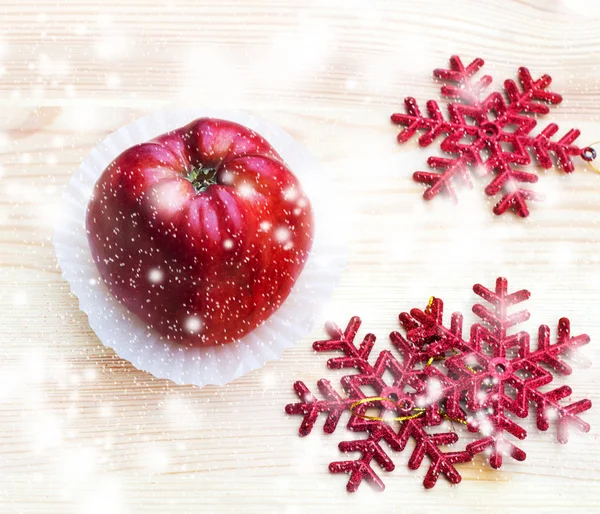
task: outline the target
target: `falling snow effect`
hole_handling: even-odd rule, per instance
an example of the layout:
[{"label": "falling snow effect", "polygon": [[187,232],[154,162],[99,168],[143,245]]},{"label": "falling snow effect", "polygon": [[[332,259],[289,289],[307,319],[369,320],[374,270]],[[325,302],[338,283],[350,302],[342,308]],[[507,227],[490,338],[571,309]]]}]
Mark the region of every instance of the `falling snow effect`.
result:
[{"label": "falling snow effect", "polygon": [[560,128],[553,122],[536,135],[531,135],[538,122],[532,115],[548,114],[550,105],[561,104],[562,96],[547,90],[552,80],[548,74],[534,81],[527,68],[521,67],[518,72],[521,89],[511,78],[504,82],[505,97],[499,92],[493,92],[484,96],[493,79],[487,74],[476,81],[473,77],[485,63],[479,58],[465,66],[457,55],[450,59],[450,69],[436,69],[433,76],[445,83],[441,88],[442,95],[457,100],[448,104],[449,119],[446,120],[437,102],[433,100],[426,102],[428,116],[424,116],[413,97],[405,98],[405,113],[396,113],[391,116],[393,122],[404,127],[397,138],[400,143],[407,142],[417,131],[423,131],[418,141],[422,147],[431,145],[440,135],[445,134],[440,149],[451,157],[430,157],[427,162],[434,172],[416,171],[413,176],[416,181],[428,185],[423,198],[430,200],[443,191],[456,203],[457,199],[455,188],[457,182],[472,188],[471,175],[492,176],[484,192],[489,196],[502,195],[493,212],[500,215],[511,209],[523,218],[529,215],[528,201],[543,199],[541,195],[520,185],[537,182],[539,176],[516,167],[531,164],[531,153],[544,169],[554,167],[555,161],[565,173],[574,171],[573,156],[582,156],[583,149],[573,144],[580,134],[580,130],[572,129],[556,141],[552,139]]},{"label": "falling snow effect", "polygon": [[[310,149],[325,158],[327,172],[318,177],[318,188],[349,196],[350,209],[334,209],[332,197],[325,217],[317,216],[318,223],[347,218],[353,225],[354,261],[370,253],[368,276],[354,265],[328,310],[345,311],[368,279],[369,310],[383,308],[382,299],[398,285],[407,297],[422,298],[423,284],[404,276],[377,278],[420,252],[433,262],[441,253],[461,257],[460,264],[480,268],[483,252],[476,252],[483,230],[460,227],[462,219],[448,218],[440,238],[416,226],[407,240],[390,237],[403,215],[385,207],[380,190],[397,184],[386,177],[395,168],[386,152],[345,152],[353,140],[378,139],[369,105],[390,97],[392,83],[428,79],[430,56],[440,51],[432,31],[400,26],[383,30],[393,17],[414,25],[414,16],[390,16],[393,2],[313,1],[310,7],[255,12],[236,2],[184,6],[171,2],[118,7],[102,3],[39,3],[5,12],[0,36],[0,77],[4,80],[5,124],[0,132],[0,223],[3,230],[3,357],[0,396],[3,402],[3,511],[52,509],[66,512],[115,514],[143,510],[147,503],[162,511],[191,510],[193,505],[256,505],[260,488],[288,513],[303,511],[302,501],[315,505],[315,498],[337,499],[322,492],[328,487],[324,466],[314,456],[323,454],[322,438],[279,437],[279,450],[292,443],[309,470],[318,472],[305,479],[298,476],[297,460],[279,451],[272,437],[291,421],[280,413],[269,420],[269,429],[256,417],[256,409],[244,409],[250,397],[265,417],[301,345],[270,365],[224,388],[180,387],[160,377],[172,378],[136,359],[148,354],[164,365],[182,353],[150,345],[146,331],[136,329],[136,319],[116,303],[104,303],[103,280],[79,253],[90,253],[78,231],[71,231],[73,246],[64,247],[59,261],[71,281],[73,297],[53,255],[51,226],[72,228],[63,221],[55,226],[63,211],[81,197],[60,198],[69,176],[99,170],[124,149],[112,135],[109,144],[99,144],[106,135],[143,113],[149,113],[172,104],[190,107],[191,116],[159,130],[127,130],[125,139],[130,146],[208,113],[197,113],[194,105],[222,105],[246,109],[289,127]],[[593,263],[598,263],[595,223],[580,224],[594,216],[587,208],[569,210],[568,235],[542,223],[532,247],[505,243],[506,250],[489,253],[493,266],[509,266],[517,252],[524,275],[533,270],[532,264],[553,265],[572,278],[571,300],[564,305],[580,319],[593,319],[593,302],[578,300],[600,287]],[[577,103],[562,116],[587,117],[593,107],[595,45],[575,47],[575,34],[589,34],[597,6],[588,0],[531,1],[519,18],[526,24],[541,15],[548,38],[539,38],[540,48],[576,76],[578,66],[590,80],[573,80]],[[467,499],[472,506],[491,505],[488,490],[509,490],[515,511],[533,502],[527,492],[540,482],[538,491],[550,504],[559,496],[559,505],[583,505],[598,459],[583,436],[577,451],[589,456],[583,463],[558,459],[543,442],[538,453],[548,469],[529,466],[538,446],[524,447],[531,456],[510,484],[485,481],[460,488],[482,489]],[[310,329],[297,312],[320,311],[313,291],[302,295],[295,311],[282,308],[253,336],[261,345],[243,342],[250,350],[246,355],[218,354],[223,368],[228,364],[245,366],[236,377],[279,356]],[[561,21],[579,3],[575,31],[550,30],[551,10],[562,4]],[[406,497],[404,483],[377,508],[432,501],[431,494]],[[271,134],[252,126],[278,150],[305,187],[306,176]],[[235,377],[203,364],[200,383],[226,383]],[[377,31],[390,43],[388,57],[366,58]],[[309,274],[309,283],[324,284],[339,272],[328,260],[326,272]],[[355,180],[361,163],[370,162],[381,181]],[[128,341],[136,352],[113,351],[114,341]],[[467,40],[477,41],[477,32],[494,24],[476,23]],[[148,272],[148,281],[160,285],[165,278],[162,272]],[[190,375],[173,373],[177,383],[190,383]],[[356,226],[370,227],[366,245]],[[331,129],[340,128],[348,137],[335,137]],[[434,202],[441,209],[452,209],[450,202]],[[80,226],[85,216],[80,212],[72,226]],[[492,231],[500,248],[504,234]],[[434,206],[416,199],[420,210]],[[468,202],[451,212],[459,217]],[[88,169],[75,170],[85,157]],[[335,99],[335,109],[320,116]],[[431,216],[420,216],[427,229]],[[589,203],[577,195],[577,205]]]},{"label": "falling snow effect", "polygon": [[[514,419],[528,417],[530,405],[536,405],[537,429],[544,431],[555,424],[559,443],[567,443],[570,425],[586,433],[590,427],[578,415],[592,407],[588,399],[565,405],[560,402],[572,393],[566,385],[547,391],[541,389],[552,382],[553,376],[549,369],[560,375],[569,375],[572,369],[562,358],[590,341],[587,335],[571,336],[569,319],[559,319],[556,342],[552,344],[550,329],[543,324],[539,329],[536,349],[531,349],[530,335],[522,331],[509,334],[510,329],[530,318],[526,309],[509,315],[508,309],[527,300],[531,294],[524,290],[508,294],[507,279],[499,278],[493,291],[479,285],[474,286],[474,292],[490,304],[491,308],[476,303],[472,310],[482,321],[472,326],[468,340],[462,336],[462,314],[453,313],[449,327],[443,324],[443,301],[433,297],[425,310],[416,309],[400,314],[399,320],[406,333],[394,332],[389,336],[396,352],[382,351],[374,364],[370,364],[369,357],[375,342],[374,334],[367,334],[359,346],[353,342],[361,323],[357,316],[351,319],[344,332],[332,323],[326,326],[331,339],[314,342],[313,349],[318,352],[341,351],[343,356],[330,358],[326,365],[331,369],[353,368],[358,372],[340,379],[346,396],[339,395],[327,379],[318,380],[318,389],[323,399],[318,399],[302,381],[295,382],[294,388],[301,401],[286,406],[286,413],[304,415],[299,431],[304,436],[311,432],[320,413],[326,413],[324,432],[333,434],[344,412],[350,411],[348,430],[366,433],[366,438],[339,443],[341,452],[359,452],[357,459],[330,463],[329,471],[350,473],[347,489],[353,493],[364,479],[380,491],[384,489],[383,482],[371,464],[376,463],[385,471],[392,471],[395,467],[382,442],[398,453],[403,450],[411,437],[416,443],[408,462],[409,469],[419,469],[426,455],[431,463],[422,483],[428,488],[434,487],[440,474],[456,485],[462,479],[454,465],[470,461],[474,455],[485,451],[493,468],[500,468],[505,453],[522,462],[527,455],[509,439],[524,439],[528,432]],[[444,420],[478,434],[462,451],[444,451],[439,447],[456,443],[460,438],[455,431],[444,432],[437,428]],[[384,376],[388,371],[392,378],[391,383],[386,383]],[[372,388],[376,394],[367,394],[365,388]]]}]

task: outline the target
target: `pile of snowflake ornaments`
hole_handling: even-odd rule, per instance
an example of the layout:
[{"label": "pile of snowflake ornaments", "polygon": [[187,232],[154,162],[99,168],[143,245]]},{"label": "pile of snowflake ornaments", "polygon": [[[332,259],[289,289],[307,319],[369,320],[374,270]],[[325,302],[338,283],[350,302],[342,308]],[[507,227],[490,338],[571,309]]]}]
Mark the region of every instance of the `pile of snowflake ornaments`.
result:
[{"label": "pile of snowflake ornaments", "polygon": [[[579,415],[592,407],[589,399],[567,404],[563,401],[573,393],[568,385],[548,389],[555,375],[570,375],[573,369],[563,359],[590,340],[586,334],[572,336],[569,319],[560,318],[554,335],[547,325],[540,326],[537,337],[513,329],[530,318],[527,310],[509,313],[509,309],[529,299],[528,290],[509,291],[507,280],[499,277],[492,289],[478,284],[472,289],[487,305],[475,304],[472,310],[480,320],[465,333],[461,313],[452,314],[448,323],[443,320],[443,301],[433,296],[427,305],[398,315],[403,332],[390,333],[392,350],[382,350],[376,358],[371,358],[376,336],[368,333],[360,343],[354,342],[362,321],[354,316],[343,331],[332,322],[325,325],[330,339],[314,342],[314,351],[329,353],[328,368],[354,370],[341,379],[342,395],[326,379],[318,380],[316,394],[302,380],[293,384],[300,401],[286,406],[287,414],[304,416],[299,431],[303,437],[311,433],[321,413],[326,417],[323,429],[328,434],[334,433],[343,415],[349,413],[348,430],[365,434],[362,438],[340,442],[339,451],[356,458],[330,463],[331,473],[349,473],[348,491],[355,492],[363,480],[382,491],[385,486],[377,470],[392,471],[395,467],[389,451],[402,452],[411,438],[414,442],[407,465],[413,470],[420,468],[426,456],[430,461],[422,485],[431,489],[442,474],[454,485],[462,480],[456,465],[470,461],[478,454],[483,454],[492,468],[501,468],[505,456],[522,462],[527,454],[516,444],[528,435],[518,421],[535,409],[538,430],[555,428],[558,441],[566,444],[570,427],[586,432],[591,428]],[[521,217],[529,216],[529,200],[542,200],[542,196],[520,185],[536,182],[539,176],[515,167],[530,164],[532,153],[543,168],[552,168],[554,160],[565,173],[574,171],[573,157],[580,157],[589,163],[597,157],[593,147],[579,148],[574,143],[580,132],[574,128],[555,141],[558,125],[550,124],[537,135],[530,135],[537,122],[532,115],[549,113],[549,104],[561,103],[561,96],[546,89],[552,80],[547,74],[535,81],[526,68],[519,68],[520,87],[512,80],[504,81],[505,95],[496,91],[485,95],[492,80],[488,75],[474,80],[484,61],[478,58],[466,66],[455,56],[450,59],[450,69],[434,70],[434,76],[444,83],[441,95],[456,100],[448,104],[449,119],[445,118],[437,102],[430,99],[424,116],[413,97],[405,100],[406,113],[392,114],[392,121],[403,127],[397,138],[402,144],[420,131],[419,144],[427,147],[442,135],[441,149],[450,157],[430,157],[427,164],[435,171],[416,171],[413,179],[428,186],[423,197],[428,200],[443,192],[456,201],[455,183],[472,187],[471,174],[492,178],[484,191],[488,196],[502,195],[493,212],[499,216],[511,210]],[[460,446],[461,434],[468,435],[468,443]],[[367,386],[376,391],[376,397],[365,393]],[[384,375],[393,377],[392,383],[385,382]]]}]

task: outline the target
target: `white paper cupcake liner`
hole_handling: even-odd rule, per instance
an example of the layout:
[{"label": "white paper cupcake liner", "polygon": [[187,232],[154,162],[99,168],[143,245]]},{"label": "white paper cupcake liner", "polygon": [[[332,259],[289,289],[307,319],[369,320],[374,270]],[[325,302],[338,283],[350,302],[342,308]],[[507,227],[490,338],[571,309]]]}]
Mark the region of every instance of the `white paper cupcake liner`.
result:
[{"label": "white paper cupcake liner", "polygon": [[[311,329],[314,317],[332,293],[346,263],[346,244],[338,210],[333,204],[332,185],[308,151],[278,126],[245,113],[200,108],[164,111],[142,118],[119,129],[94,148],[71,178],[63,197],[63,208],[55,226],[54,246],[62,274],[79,300],[80,307],[88,316],[90,325],[103,344],[114,349],[119,356],[159,378],[167,378],[178,384],[222,385],[264,365],[267,361],[280,358],[284,350],[292,346]],[[182,126],[199,117],[213,117],[235,121],[261,134],[279,153],[300,181],[312,204],[315,222],[314,243],[305,267],[285,302],[266,322],[238,341],[224,346],[204,348],[186,348],[169,342],[150,330],[111,295],[102,280],[92,259],[85,228],[86,210],[94,184],[110,162],[125,149]]]}]

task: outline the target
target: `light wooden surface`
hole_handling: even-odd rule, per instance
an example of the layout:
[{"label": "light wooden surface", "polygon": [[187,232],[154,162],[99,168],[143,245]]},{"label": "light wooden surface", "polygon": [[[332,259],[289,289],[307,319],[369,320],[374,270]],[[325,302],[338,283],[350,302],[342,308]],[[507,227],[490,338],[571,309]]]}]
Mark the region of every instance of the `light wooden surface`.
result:
[{"label": "light wooden surface", "polygon": [[345,475],[329,475],[326,464],[341,457],[336,446],[347,434],[342,425],[334,435],[296,436],[300,419],[283,414],[285,404],[296,399],[291,384],[298,378],[313,386],[320,377],[336,378],[325,368],[325,357],[313,354],[310,341],[323,335],[320,324],[281,359],[222,388],[178,387],[139,371],[100,344],[57,268],[51,241],[53,220],[60,205],[61,190],[80,161],[101,138],[130,120],[161,107],[205,105],[245,110],[281,125],[318,156],[347,207],[336,215],[349,222],[350,264],[319,323],[331,318],[343,325],[352,314],[362,315],[365,329],[378,334],[377,350],[385,349],[398,312],[424,304],[431,294],[444,298],[448,309],[469,313],[475,281],[491,286],[498,275],[507,276],[512,287],[532,290],[530,330],[569,315],[575,332],[588,332],[594,341],[583,351],[594,364],[569,376],[574,400],[586,397],[599,404],[600,284],[600,178],[580,165],[571,177],[547,171],[537,187],[550,197],[525,222],[510,215],[495,219],[482,199],[480,184],[455,208],[441,198],[426,204],[409,175],[433,152],[394,143],[396,130],[387,120],[407,94],[424,101],[439,95],[430,70],[445,65],[450,54],[485,58],[497,86],[524,64],[537,76],[549,72],[566,101],[547,118],[583,129],[582,142],[600,140],[600,20],[596,2],[545,0],[480,1],[232,0],[6,2],[0,4],[0,498],[1,513],[130,513],[394,511],[413,512],[590,512],[599,511],[600,453],[598,406],[583,416],[593,425],[589,435],[574,434],[568,446],[556,444],[553,433],[532,431],[522,446],[529,455],[524,463],[507,462],[501,471],[493,471],[480,460],[460,467],[464,482],[453,488],[443,479],[429,492],[419,485],[425,470],[408,471],[407,452],[393,456],[397,470],[384,476],[387,492],[376,495],[364,484],[355,496],[345,493]]}]

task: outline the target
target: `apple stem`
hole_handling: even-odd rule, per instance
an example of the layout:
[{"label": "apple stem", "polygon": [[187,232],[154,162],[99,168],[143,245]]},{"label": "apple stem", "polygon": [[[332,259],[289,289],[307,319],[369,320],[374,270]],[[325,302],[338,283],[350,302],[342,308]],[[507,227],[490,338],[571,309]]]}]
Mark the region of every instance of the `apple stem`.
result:
[{"label": "apple stem", "polygon": [[216,169],[212,168],[203,168],[201,164],[200,165],[191,169],[185,177],[193,186],[195,191],[199,193],[204,191],[211,185],[217,184],[216,175]]}]

